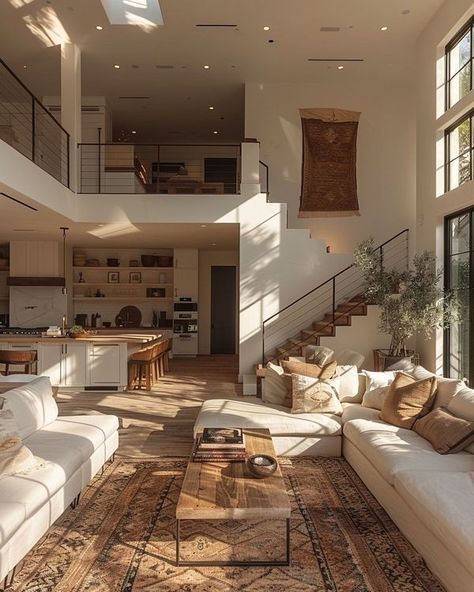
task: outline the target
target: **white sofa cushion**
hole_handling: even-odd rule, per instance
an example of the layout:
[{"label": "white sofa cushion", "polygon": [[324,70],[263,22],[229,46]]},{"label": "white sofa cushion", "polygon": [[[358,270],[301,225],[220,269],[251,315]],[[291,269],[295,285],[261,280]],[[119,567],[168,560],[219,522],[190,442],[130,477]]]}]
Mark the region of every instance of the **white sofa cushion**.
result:
[{"label": "white sofa cushion", "polygon": [[104,443],[118,428],[118,418],[111,415],[67,416],[59,419],[33,434],[25,442],[40,461],[36,468],[24,475],[15,475],[2,479],[0,490],[0,546],[4,543],[22,523],[48,501],[90,457],[92,453]]},{"label": "white sofa cushion", "polygon": [[48,377],[40,377],[24,385],[3,393],[3,397],[6,399],[5,408],[13,411],[18,427],[18,432],[23,440],[44,426],[48,425],[56,419],[58,415],[58,408],[53,396],[53,393],[50,381]]},{"label": "white sofa cushion", "polygon": [[347,403],[342,404],[343,409],[342,418],[343,425],[347,422],[354,419],[358,419],[379,420],[380,412],[376,409],[365,407],[359,404]]},{"label": "white sofa cushion", "polygon": [[429,371],[422,366],[419,365],[414,367],[410,374],[418,380],[421,380],[429,377],[436,376],[437,380],[437,391],[433,407],[447,407],[450,400],[454,397],[456,393],[465,388],[466,384],[462,381],[457,379],[443,377],[435,374]]},{"label": "white sofa cushion", "polygon": [[338,365],[336,369],[336,374],[339,378],[340,385],[338,394],[340,402],[349,402],[356,403],[361,402],[365,389],[365,375],[360,375],[359,377],[357,366],[353,365]]},{"label": "white sofa cushion", "polygon": [[466,568],[474,576],[474,472],[401,471],[396,475],[394,483],[395,488],[418,517],[431,532],[439,539],[443,541],[445,545]]},{"label": "white sofa cushion", "polygon": [[381,410],[385,396],[388,391],[388,388],[393,381],[396,375],[396,371],[375,372],[364,370],[362,372],[366,377],[366,387],[362,402],[362,406]]},{"label": "white sofa cushion", "polygon": [[414,431],[387,424],[380,420],[360,419],[354,419],[344,424],[344,436],[349,439],[374,466],[387,482],[393,485],[395,476],[398,472],[406,470],[426,471],[435,470],[452,472],[463,471],[474,471],[474,456],[465,452],[444,456],[434,451],[430,443],[425,440]]},{"label": "white sofa cushion", "polygon": [[255,428],[268,428],[272,436],[341,436],[341,418],[333,414],[311,413],[293,414],[285,407],[267,404],[255,399],[251,402],[237,400],[216,399],[204,401],[194,426],[194,433],[205,427],[232,427]]}]

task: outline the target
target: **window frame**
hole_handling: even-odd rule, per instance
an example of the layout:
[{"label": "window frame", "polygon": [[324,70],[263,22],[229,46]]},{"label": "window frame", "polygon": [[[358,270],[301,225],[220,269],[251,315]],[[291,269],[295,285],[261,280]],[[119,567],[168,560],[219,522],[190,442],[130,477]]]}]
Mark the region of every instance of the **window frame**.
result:
[{"label": "window frame", "polygon": [[[458,101],[451,106],[451,82],[455,76],[461,72],[470,63],[470,86],[469,90],[473,91],[474,49],[473,45],[474,37],[474,15],[467,22],[454,36],[445,46],[445,112],[452,108]],[[464,37],[467,32],[470,32],[470,58],[464,66],[451,75],[450,68],[450,53],[456,44]]]},{"label": "window frame", "polygon": [[[469,292],[470,310],[474,310],[474,290],[473,277],[470,271],[474,272],[474,206],[470,206],[444,217],[444,275],[443,279],[444,286],[444,290],[447,291],[451,289],[451,258],[462,253],[452,253],[450,235],[450,221],[465,215],[469,215],[469,236],[470,242],[468,254],[469,254],[469,261],[470,279]],[[447,377],[451,377],[450,372],[451,347],[450,334],[450,328],[448,327],[444,330],[443,341],[443,375]],[[472,316],[469,320],[470,327],[469,334],[469,355],[474,351],[474,319]],[[468,380],[470,385],[474,385],[474,365],[470,364]]]},{"label": "window frame", "polygon": [[[446,193],[463,185],[466,181],[460,184],[455,188],[451,189],[450,185],[451,179],[451,163],[465,154],[469,154],[470,162],[468,182],[474,180],[474,167],[473,163],[474,157],[474,108],[473,108],[458,119],[452,124],[444,130],[444,186],[445,184],[444,191]],[[470,124],[469,143],[469,149],[459,154],[455,157],[451,159],[450,140],[450,134],[463,123],[469,120]]]}]

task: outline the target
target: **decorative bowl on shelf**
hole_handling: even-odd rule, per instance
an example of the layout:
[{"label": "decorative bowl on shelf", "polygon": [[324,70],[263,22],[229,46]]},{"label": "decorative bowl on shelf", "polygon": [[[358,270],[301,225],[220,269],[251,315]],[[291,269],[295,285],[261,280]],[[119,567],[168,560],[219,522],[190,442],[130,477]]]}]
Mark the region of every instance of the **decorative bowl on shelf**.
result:
[{"label": "decorative bowl on shelf", "polygon": [[153,255],[141,255],[141,260],[142,266],[147,267],[153,267],[155,264],[155,256]]},{"label": "decorative bowl on shelf", "polygon": [[173,265],[173,258],[172,256],[168,256],[158,255],[160,256],[155,256],[155,259],[158,267],[172,267]]},{"label": "decorative bowl on shelf", "polygon": [[107,266],[112,267],[118,267],[120,264],[120,262],[118,258],[107,258]]},{"label": "decorative bowl on shelf", "polygon": [[252,475],[258,478],[264,478],[270,476],[275,472],[278,465],[277,460],[273,457],[269,455],[263,454],[258,454],[250,456],[247,460],[247,466],[249,470]]}]

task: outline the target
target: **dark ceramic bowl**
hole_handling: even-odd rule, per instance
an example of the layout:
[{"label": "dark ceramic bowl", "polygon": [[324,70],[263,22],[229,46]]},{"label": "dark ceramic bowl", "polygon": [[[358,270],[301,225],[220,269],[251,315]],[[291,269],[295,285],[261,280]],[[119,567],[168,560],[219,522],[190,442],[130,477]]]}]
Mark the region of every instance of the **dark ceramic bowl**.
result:
[{"label": "dark ceramic bowl", "polygon": [[119,266],[119,259],[117,258],[108,258],[107,261],[107,266],[111,267],[115,267]]},{"label": "dark ceramic bowl", "polygon": [[153,255],[141,255],[141,260],[142,266],[147,267],[153,267],[155,264],[155,256]]},{"label": "dark ceramic bowl", "polygon": [[251,455],[247,460],[247,465],[252,475],[258,478],[264,478],[270,476],[275,472],[278,465],[277,460],[273,457],[269,455],[263,454]]}]

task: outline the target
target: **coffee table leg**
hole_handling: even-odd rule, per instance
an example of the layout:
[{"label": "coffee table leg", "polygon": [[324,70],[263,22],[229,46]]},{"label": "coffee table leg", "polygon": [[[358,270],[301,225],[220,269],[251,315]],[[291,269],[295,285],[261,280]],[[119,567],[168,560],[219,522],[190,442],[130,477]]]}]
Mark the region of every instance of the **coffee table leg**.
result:
[{"label": "coffee table leg", "polygon": [[176,565],[179,566],[180,564],[180,521],[178,518],[176,521]]}]

